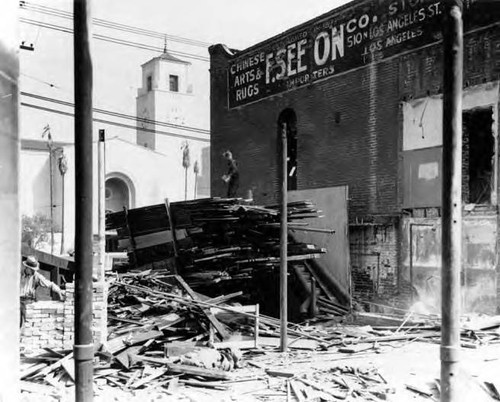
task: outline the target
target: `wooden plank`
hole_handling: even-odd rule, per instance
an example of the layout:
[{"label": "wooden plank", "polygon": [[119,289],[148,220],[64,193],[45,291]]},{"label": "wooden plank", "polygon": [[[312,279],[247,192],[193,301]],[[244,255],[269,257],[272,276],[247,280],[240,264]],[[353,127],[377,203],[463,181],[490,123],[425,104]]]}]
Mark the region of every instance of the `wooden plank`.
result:
[{"label": "wooden plank", "polygon": [[74,359],[70,359],[68,360],[63,362],[61,365],[73,382],[75,382],[75,372]]},{"label": "wooden plank", "polygon": [[269,376],[275,377],[292,378],[296,375],[296,373],[292,371],[288,370],[283,370],[267,369],[266,372]]},{"label": "wooden plank", "polygon": [[162,244],[169,243],[173,241],[173,237],[171,231],[172,230],[165,230],[157,232],[134,237],[136,249],[140,249],[154,246]]},{"label": "wooden plank", "polygon": [[210,298],[206,300],[204,301],[215,305],[220,304],[226,302],[231,299],[239,296],[243,294],[242,290],[237,292],[226,295],[222,295],[214,298]]},{"label": "wooden plank", "polygon": [[297,382],[293,381],[290,381],[290,385],[293,392],[297,398],[298,401],[301,402],[306,402],[306,399],[302,391]]},{"label": "wooden plank", "polygon": [[110,353],[114,355],[129,346],[132,346],[141,342],[147,341],[151,339],[155,339],[162,336],[164,332],[160,331],[154,330],[142,333],[138,333],[131,337],[128,333],[117,337],[110,340],[106,343],[106,350]]},{"label": "wooden plank", "polygon": [[47,367],[47,363],[37,363],[39,364],[35,364],[22,371],[21,372],[20,378],[22,379],[30,376],[36,373],[46,367]]},{"label": "wooden plank", "polygon": [[178,259],[179,255],[178,252],[178,248],[177,235],[172,213],[170,206],[169,199],[167,198],[166,197],[164,203],[168,218],[170,225],[173,246],[174,252],[174,274],[177,274],[179,270],[178,263],[179,263]]},{"label": "wooden plank", "polygon": [[[230,335],[226,330],[220,321],[218,321],[214,314],[210,312],[210,308],[201,308],[204,314],[213,326],[221,336],[223,340],[229,339]],[[194,301],[200,301],[198,296],[189,286],[184,280],[181,276],[177,275],[174,277]]]},{"label": "wooden plank", "polygon": [[188,375],[199,376],[206,378],[221,380],[231,380],[232,376],[227,373],[223,371],[211,369],[207,369],[198,367],[179,364],[168,364],[168,371],[174,373],[184,374]]},{"label": "wooden plank", "polygon": [[137,344],[143,342],[163,336],[163,332],[161,331],[152,330],[144,333],[139,333],[135,334],[132,338],[125,341],[125,342],[128,346],[132,346]]},{"label": "wooden plank", "polygon": [[62,366],[63,363],[69,360],[73,359],[73,352],[71,352],[63,358],[54,363],[37,373],[37,377],[40,376],[44,376],[48,374],[52,371]]},{"label": "wooden plank", "polygon": [[55,255],[38,250],[32,248],[25,244],[21,244],[21,253],[24,258],[30,255],[34,255],[40,263],[52,266],[69,270],[74,270],[74,260],[71,258],[60,257]]},{"label": "wooden plank", "polygon": [[129,388],[136,389],[144,385],[149,383],[167,373],[168,369],[157,369],[154,373],[134,383]]},{"label": "wooden plank", "polygon": [[28,381],[20,381],[20,386],[21,390],[40,395],[57,395],[58,393],[57,389],[54,388],[50,385],[45,385]]},{"label": "wooden plank", "polygon": [[[251,349],[255,348],[255,341],[253,337],[245,336],[238,340],[232,341],[230,340],[222,342],[215,342],[213,346],[217,349],[224,349],[233,347],[241,349]],[[308,339],[292,338],[289,337],[288,342],[288,348],[293,349],[316,350],[319,345],[317,341]],[[264,347],[280,347],[280,339],[277,337],[267,337],[259,336],[259,346]]]}]

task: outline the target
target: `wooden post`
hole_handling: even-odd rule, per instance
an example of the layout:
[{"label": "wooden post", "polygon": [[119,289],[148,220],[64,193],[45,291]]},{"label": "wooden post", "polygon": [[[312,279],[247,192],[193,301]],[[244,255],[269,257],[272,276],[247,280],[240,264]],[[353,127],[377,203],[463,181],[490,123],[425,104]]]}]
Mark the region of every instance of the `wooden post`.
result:
[{"label": "wooden post", "polygon": [[316,314],[316,306],[317,302],[316,287],[316,280],[312,274],[311,273],[310,279],[311,283],[311,287],[310,291],[311,291],[310,301],[309,310],[309,314],[311,318],[314,318]]},{"label": "wooden post", "polygon": [[460,321],[460,306],[461,302],[460,287],[461,252],[462,208],[461,192],[462,178],[462,96],[463,74],[463,41],[462,2],[458,0],[448,0],[444,4],[443,44],[444,48],[443,97],[443,152],[442,219],[442,272],[441,276],[442,296],[441,312],[442,316],[441,349],[441,402],[449,402],[461,400],[458,387],[459,383]]},{"label": "wooden post", "polygon": [[93,398],[93,360],[94,356],[92,330],[92,309],[93,239],[92,217],[93,213],[93,169],[92,92],[93,79],[90,46],[91,35],[90,31],[91,25],[90,6],[91,0],[74,0],[73,6],[74,12],[74,77],[75,99],[75,226],[75,339],[74,350],[75,372],[75,402],[91,402]]},{"label": "wooden post", "polygon": [[174,252],[174,274],[177,275],[179,270],[178,263],[178,248],[176,232],[175,223],[173,219],[173,216],[171,212],[170,204],[168,198],[165,198],[165,206],[170,226],[172,236],[172,240]]},{"label": "wooden post", "polygon": [[288,323],[287,312],[288,305],[287,300],[287,270],[288,266],[287,261],[288,227],[287,216],[287,131],[287,127],[285,122],[283,125],[281,132],[281,176],[282,181],[281,196],[281,225],[280,248],[280,317],[281,321],[280,334],[281,335],[280,348],[281,352],[286,352],[288,343],[287,334],[287,327]]}]

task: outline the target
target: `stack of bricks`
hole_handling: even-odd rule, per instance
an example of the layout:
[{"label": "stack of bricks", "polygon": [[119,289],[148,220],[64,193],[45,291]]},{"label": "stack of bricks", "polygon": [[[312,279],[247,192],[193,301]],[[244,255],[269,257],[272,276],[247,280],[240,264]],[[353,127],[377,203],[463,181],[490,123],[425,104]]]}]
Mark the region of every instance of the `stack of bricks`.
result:
[{"label": "stack of bricks", "polygon": [[26,306],[26,319],[25,324],[21,332],[21,347],[26,351],[38,351],[45,347],[58,348],[62,347],[65,328],[64,327],[64,303],[59,301],[39,301],[41,302],[31,303]]},{"label": "stack of bricks", "polygon": [[[49,347],[55,349],[72,349],[74,342],[74,284],[69,282],[66,286],[66,298],[64,302],[56,301],[43,301],[32,303],[27,305],[26,316],[26,321],[21,333],[21,346],[24,351],[36,353],[45,347]],[[106,284],[98,283],[93,283],[93,313],[92,332],[94,343],[100,344],[106,340],[107,334],[107,300]]]}]

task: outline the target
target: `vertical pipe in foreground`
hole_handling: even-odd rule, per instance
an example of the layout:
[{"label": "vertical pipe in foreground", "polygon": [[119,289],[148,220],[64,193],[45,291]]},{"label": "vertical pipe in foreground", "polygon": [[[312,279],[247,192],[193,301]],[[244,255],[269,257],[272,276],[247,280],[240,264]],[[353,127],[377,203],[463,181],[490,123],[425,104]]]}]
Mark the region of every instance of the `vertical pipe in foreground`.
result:
[{"label": "vertical pipe in foreground", "polygon": [[98,150],[98,231],[99,253],[99,273],[98,271],[99,281],[104,281],[104,273],[106,244],[105,229],[105,156],[105,129],[99,129]]},{"label": "vertical pipe in foreground", "polygon": [[444,44],[443,101],[443,169],[442,208],[442,311],[441,360],[441,402],[448,402],[460,400],[458,389],[458,377],[460,342],[460,327],[459,322],[460,310],[461,231],[462,225],[461,206],[462,164],[462,90],[463,68],[463,43],[462,2],[457,0],[448,0],[445,5],[443,46]]},{"label": "vertical pipe in foreground", "polygon": [[92,138],[92,68],[90,49],[90,0],[74,0],[74,77],[75,99],[75,240],[75,339],[74,351],[76,385],[75,392],[76,402],[88,402],[93,400],[93,341],[91,329],[92,321],[92,275],[93,267],[92,244],[92,205],[93,201],[92,192],[92,155],[93,151]]},{"label": "vertical pipe in foreground", "polygon": [[19,3],[12,0],[2,0],[0,17],[0,161],[0,253],[2,264],[2,277],[0,283],[0,374],[0,401],[17,401],[21,399],[20,386],[20,352],[19,348],[20,330],[20,293],[21,253],[20,182],[20,149],[19,126],[19,13]]},{"label": "vertical pipe in foreground", "polygon": [[287,313],[287,309],[288,305],[287,300],[287,241],[288,237],[287,218],[287,137],[287,126],[284,122],[281,132],[281,160],[282,164],[281,169],[282,182],[281,195],[281,209],[280,207],[281,223],[280,250],[280,316],[281,322],[280,333],[281,337],[280,346],[280,351],[284,353],[287,349],[288,340],[287,339],[287,326],[288,322]]}]

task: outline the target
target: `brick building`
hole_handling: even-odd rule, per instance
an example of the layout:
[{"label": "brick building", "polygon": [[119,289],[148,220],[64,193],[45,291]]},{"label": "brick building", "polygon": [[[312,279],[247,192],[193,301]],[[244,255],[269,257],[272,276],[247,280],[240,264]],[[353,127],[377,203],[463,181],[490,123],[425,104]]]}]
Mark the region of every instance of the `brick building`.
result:
[{"label": "brick building", "polygon": [[[440,232],[442,125],[442,2],[423,0],[366,0],[354,1],[247,49],[238,52],[221,45],[211,46],[211,195],[224,195],[224,183],[220,179],[227,167],[220,153],[227,149],[232,150],[240,165],[240,197],[251,190],[257,203],[277,201],[279,186],[279,128],[286,122],[289,150],[289,188],[298,190],[346,185],[349,190],[349,231],[351,270],[351,293],[368,307],[377,304],[394,304],[406,307],[418,302],[429,311],[438,311],[440,303]],[[497,267],[498,185],[498,108],[500,69],[500,3],[489,1],[465,1],[464,7],[463,192],[463,261],[462,274],[464,311],[495,312],[500,300],[500,275]]]}]

